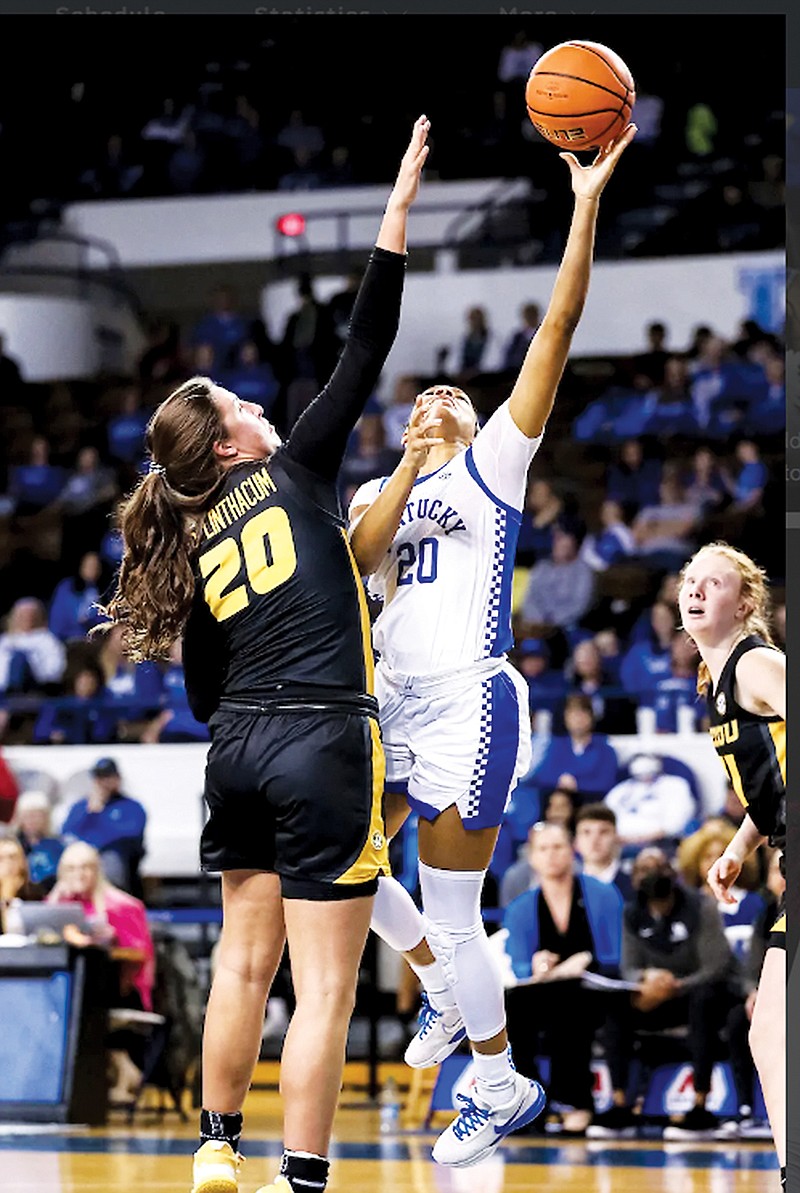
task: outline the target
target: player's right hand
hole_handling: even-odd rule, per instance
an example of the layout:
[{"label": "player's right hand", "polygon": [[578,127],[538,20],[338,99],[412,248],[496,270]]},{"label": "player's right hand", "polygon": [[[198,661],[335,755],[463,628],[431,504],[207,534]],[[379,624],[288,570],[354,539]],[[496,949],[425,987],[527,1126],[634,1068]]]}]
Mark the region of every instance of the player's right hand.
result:
[{"label": "player's right hand", "polygon": [[431,399],[420,395],[416,399],[401,441],[404,448],[404,459],[418,469],[423,465],[431,448],[444,442],[443,438],[429,433],[441,424],[442,419],[430,417]]},{"label": "player's right hand", "polygon": [[730,893],[729,889],[735,882],[741,871],[741,863],[729,856],[723,854],[712,866],[707,877],[707,882],[718,901],[728,904],[733,904],[737,901]]},{"label": "player's right hand", "polygon": [[421,115],[414,124],[409,145],[402,159],[390,202],[402,207],[409,207],[417,196],[422,170],[430,149],[426,143],[430,127],[430,121],[425,115]]}]

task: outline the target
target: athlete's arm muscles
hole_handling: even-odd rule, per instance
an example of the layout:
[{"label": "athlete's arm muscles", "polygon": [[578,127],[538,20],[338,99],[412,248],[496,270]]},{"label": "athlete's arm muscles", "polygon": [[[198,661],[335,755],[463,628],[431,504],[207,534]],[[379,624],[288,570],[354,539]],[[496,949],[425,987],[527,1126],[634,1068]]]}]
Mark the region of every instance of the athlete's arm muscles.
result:
[{"label": "athlete's arm muscles", "polygon": [[736,676],[737,698],[740,703],[751,711],[776,715],[785,719],[786,701],[786,659],[783,652],[765,647],[748,651],[741,657],[736,666]]},{"label": "athlete's arm muscles", "polygon": [[529,347],[519,375],[509,399],[509,409],[516,426],[527,436],[533,438],[541,435],[553,405],[557,388],[566,363],[573,334],[581,315],[588,291],[599,197],[621,154],[635,134],[635,127],[630,126],[611,149],[600,152],[591,165],[582,168],[573,154],[561,154],[570,169],[575,202],[568,239],[546,314]]},{"label": "athlete's arm muscles", "polygon": [[206,723],[218,706],[225,666],[222,641],[218,624],[211,613],[203,595],[202,586],[198,583],[192,608],[183,634],[183,664],[187,698],[191,711],[197,720]]},{"label": "athlete's arm muscles", "polygon": [[408,211],[418,191],[421,172],[427,153],[428,121],[422,116],[415,124],[410,143],[401,163],[396,182],[389,198],[375,248],[358,292],[344,349],[330,381],[300,417],[291,432],[285,449],[288,456],[323,479],[333,481],[339,471],[349,436],[377,382],[397,332],[405,269],[406,234]]}]

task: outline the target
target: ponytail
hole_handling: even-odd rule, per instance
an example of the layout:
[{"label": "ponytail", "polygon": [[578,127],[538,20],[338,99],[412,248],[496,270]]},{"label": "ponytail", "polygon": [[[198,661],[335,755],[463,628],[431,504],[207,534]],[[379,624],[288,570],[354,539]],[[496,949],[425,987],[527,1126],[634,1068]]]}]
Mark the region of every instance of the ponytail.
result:
[{"label": "ponytail", "polygon": [[226,433],[212,395],[213,382],[199,376],[183,384],[158,407],[147,428],[146,440],[153,464],[121,507],[120,520],[124,551],[114,593],[102,611],[108,619],[98,630],[121,625],[123,653],[135,662],[168,657],[171,645],[182,633],[192,605],[195,585],[194,569],[204,514],[225,474],[214,451],[214,443],[225,438]]}]

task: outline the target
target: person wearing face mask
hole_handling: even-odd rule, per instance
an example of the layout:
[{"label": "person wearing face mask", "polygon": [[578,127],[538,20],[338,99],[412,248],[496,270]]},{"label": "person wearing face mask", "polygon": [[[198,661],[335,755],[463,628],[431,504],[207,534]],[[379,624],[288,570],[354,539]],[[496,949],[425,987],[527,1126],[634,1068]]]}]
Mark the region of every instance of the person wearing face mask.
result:
[{"label": "person wearing face mask", "polygon": [[712,902],[681,886],[665,853],[652,845],[635,858],[633,877],[636,896],[624,909],[621,970],[625,980],[638,982],[638,989],[632,997],[631,1030],[659,1031],[685,1025],[688,1029],[687,1044],[693,1069],[695,1104],[679,1121],[665,1128],[664,1139],[711,1137],[719,1127],[716,1117],[706,1107],[715,1055],[715,1045],[732,1005],[743,998],[738,967],[724,934],[719,913]]}]

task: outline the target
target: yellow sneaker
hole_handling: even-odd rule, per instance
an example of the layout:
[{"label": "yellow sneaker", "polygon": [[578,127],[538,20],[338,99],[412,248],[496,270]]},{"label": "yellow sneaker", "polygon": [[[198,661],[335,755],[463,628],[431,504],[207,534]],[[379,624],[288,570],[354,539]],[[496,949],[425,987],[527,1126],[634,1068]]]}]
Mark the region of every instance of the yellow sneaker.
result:
[{"label": "yellow sneaker", "polygon": [[273,1183],[259,1188],[255,1193],[293,1193],[291,1185],[287,1178],[279,1174]]},{"label": "yellow sneaker", "polygon": [[238,1175],[243,1158],[235,1152],[227,1142],[211,1140],[203,1143],[193,1157],[193,1182],[192,1193],[238,1193]]}]

